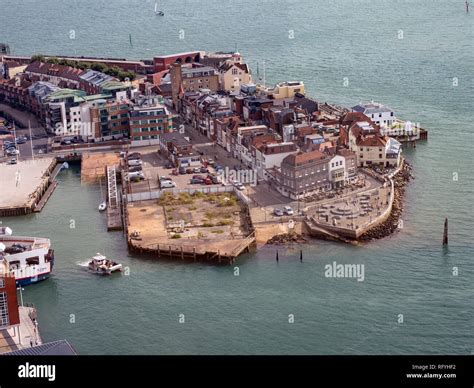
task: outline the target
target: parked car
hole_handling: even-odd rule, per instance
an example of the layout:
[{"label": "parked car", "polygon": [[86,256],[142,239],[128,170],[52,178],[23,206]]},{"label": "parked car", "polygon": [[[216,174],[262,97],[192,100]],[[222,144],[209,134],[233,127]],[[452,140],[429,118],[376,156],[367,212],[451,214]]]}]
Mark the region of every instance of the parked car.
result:
[{"label": "parked car", "polygon": [[176,176],[179,175],[179,170],[175,168],[175,169],[172,170],[171,174]]},{"label": "parked car", "polygon": [[285,214],[289,215],[293,215],[294,213],[293,209],[289,206],[284,206],[284,210]]},{"label": "parked car", "polygon": [[19,151],[15,148],[11,148],[7,150],[6,153],[9,156],[18,155],[19,153]]},{"label": "parked car", "polygon": [[241,191],[245,189],[244,188],[243,184],[238,181],[233,181],[233,183],[232,183],[234,187]]},{"label": "parked car", "polygon": [[190,181],[190,184],[203,184],[204,180],[196,178],[192,178]]},{"label": "parked car", "polygon": [[215,163],[213,159],[208,159],[207,162],[207,164],[213,166]]},{"label": "parked car", "polygon": [[160,182],[160,186],[162,189],[165,188],[172,188],[176,187],[176,183],[170,180],[163,180],[161,181]]},{"label": "parked car", "polygon": [[145,177],[140,175],[134,175],[130,177],[129,178],[131,182],[137,182],[141,181],[145,179]]},{"label": "parked car", "polygon": [[279,217],[284,215],[283,211],[281,209],[275,208],[274,211],[274,215]]},{"label": "parked car", "polygon": [[25,137],[17,137],[16,140],[16,144],[25,144],[27,140]]},{"label": "parked car", "polygon": [[209,173],[208,177],[211,181],[214,184],[218,184],[220,183],[220,179],[219,177],[215,175],[210,175]]},{"label": "parked car", "polygon": [[141,159],[141,154],[136,152],[134,153],[129,154],[127,158],[128,160],[132,160]]},{"label": "parked car", "polygon": [[15,158],[10,159],[7,163],[7,164],[12,165],[17,164],[17,159]]},{"label": "parked car", "polygon": [[191,178],[196,179],[204,180],[207,178],[201,175],[193,175],[193,177]]},{"label": "parked car", "polygon": [[159,180],[162,181],[172,181],[172,178],[171,178],[167,176],[163,176],[159,177]]},{"label": "parked car", "polygon": [[142,167],[141,165],[137,165],[135,166],[130,166],[128,170],[130,171],[128,172],[140,172],[142,171]]},{"label": "parked car", "polygon": [[223,167],[220,165],[215,164],[214,167],[214,168],[216,171],[223,170]]},{"label": "parked car", "polygon": [[191,168],[187,168],[186,171],[187,174],[192,174],[193,173],[193,169]]},{"label": "parked car", "polygon": [[139,159],[131,159],[133,160],[128,160],[128,166],[135,166],[142,165],[142,161]]},{"label": "parked car", "polygon": [[132,178],[139,178],[139,180],[145,179],[143,172],[138,171],[136,172],[129,172],[128,176],[132,181]]},{"label": "parked car", "polygon": [[198,167],[194,167],[196,168],[193,168],[193,173],[200,173],[201,171],[199,170],[202,170]]},{"label": "parked car", "polygon": [[166,170],[167,169],[171,169],[174,168],[173,164],[171,162],[167,162],[165,165]]},{"label": "parked car", "polygon": [[186,174],[186,169],[183,167],[179,167],[179,174],[183,175]]},{"label": "parked car", "polygon": [[196,172],[205,173],[209,173],[209,171],[206,167],[202,167]]}]

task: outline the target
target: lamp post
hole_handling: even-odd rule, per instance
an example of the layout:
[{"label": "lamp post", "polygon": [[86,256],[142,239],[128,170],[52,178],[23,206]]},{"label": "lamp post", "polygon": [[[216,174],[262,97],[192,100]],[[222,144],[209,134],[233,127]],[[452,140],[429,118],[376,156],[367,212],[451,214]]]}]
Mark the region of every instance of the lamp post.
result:
[{"label": "lamp post", "polygon": [[20,291],[20,295],[21,307],[23,307],[23,300],[22,291],[24,291],[24,287],[23,289],[21,286],[16,289]]}]

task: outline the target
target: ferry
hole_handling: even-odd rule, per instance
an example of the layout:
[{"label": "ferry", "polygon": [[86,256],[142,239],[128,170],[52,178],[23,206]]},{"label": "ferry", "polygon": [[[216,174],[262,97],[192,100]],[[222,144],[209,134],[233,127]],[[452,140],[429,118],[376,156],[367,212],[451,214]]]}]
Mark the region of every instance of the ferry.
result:
[{"label": "ferry", "polygon": [[0,263],[4,264],[0,266],[0,274],[4,273],[15,277],[17,286],[26,286],[47,279],[52,271],[54,264],[54,251],[51,247],[50,239],[44,238],[19,236],[12,236],[12,232],[10,228],[3,226],[0,230]]}]

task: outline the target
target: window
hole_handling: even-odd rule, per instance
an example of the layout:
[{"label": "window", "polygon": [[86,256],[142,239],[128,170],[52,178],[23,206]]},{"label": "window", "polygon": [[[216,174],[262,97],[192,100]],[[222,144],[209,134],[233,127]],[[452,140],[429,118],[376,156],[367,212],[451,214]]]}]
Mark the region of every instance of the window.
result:
[{"label": "window", "polygon": [[9,319],[8,310],[7,297],[6,292],[0,292],[0,327],[9,326]]},{"label": "window", "polygon": [[238,73],[238,69],[234,68],[232,70],[232,75],[237,75]]},{"label": "window", "polygon": [[39,263],[39,257],[37,256],[35,257],[31,257],[26,259],[27,266],[28,265],[38,265]]}]

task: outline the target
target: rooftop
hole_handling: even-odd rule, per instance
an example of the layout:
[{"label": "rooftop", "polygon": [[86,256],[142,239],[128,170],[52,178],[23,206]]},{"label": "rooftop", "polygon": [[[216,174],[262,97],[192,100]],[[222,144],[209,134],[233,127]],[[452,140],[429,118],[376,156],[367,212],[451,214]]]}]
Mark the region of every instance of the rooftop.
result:
[{"label": "rooftop", "polygon": [[372,114],[386,112],[392,112],[392,109],[391,109],[384,105],[379,103],[371,102],[369,103],[363,104],[361,103],[353,107],[352,106],[352,110],[356,112],[360,112],[366,114]]}]

